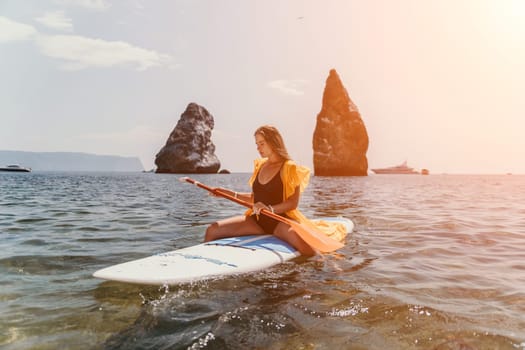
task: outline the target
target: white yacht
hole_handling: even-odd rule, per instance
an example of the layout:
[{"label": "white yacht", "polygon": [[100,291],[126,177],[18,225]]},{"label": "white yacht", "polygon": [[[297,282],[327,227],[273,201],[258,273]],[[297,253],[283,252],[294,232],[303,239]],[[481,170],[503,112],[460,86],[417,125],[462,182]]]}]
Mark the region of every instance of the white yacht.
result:
[{"label": "white yacht", "polygon": [[0,171],[21,172],[31,172],[31,168],[23,167],[19,165],[9,165],[5,167],[0,167]]},{"label": "white yacht", "polygon": [[385,168],[381,168],[371,169],[374,173],[379,174],[419,174],[419,172],[413,168],[408,166],[406,161],[399,165]]}]

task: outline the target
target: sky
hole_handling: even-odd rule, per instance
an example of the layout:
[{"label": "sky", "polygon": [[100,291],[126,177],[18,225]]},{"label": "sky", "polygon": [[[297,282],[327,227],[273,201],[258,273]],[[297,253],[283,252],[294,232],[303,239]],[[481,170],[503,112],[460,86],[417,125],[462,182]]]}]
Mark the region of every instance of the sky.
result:
[{"label": "sky", "polygon": [[253,133],[258,126],[271,123],[281,130],[289,152],[298,163],[313,167],[312,139],[325,85],[330,69],[337,71],[352,100],[358,107],[369,135],[368,168],[392,166],[406,161],[416,169],[427,168],[432,173],[480,174],[525,173],[525,36],[525,1],[519,0],[208,0],[136,0],[122,1],[100,0],[0,0],[0,150],[43,151],[65,151],[139,157],[146,170],[154,168],[155,155],[161,149],[188,104],[194,102],[206,108],[216,120],[212,138],[221,167],[236,172],[250,172],[257,156]]}]

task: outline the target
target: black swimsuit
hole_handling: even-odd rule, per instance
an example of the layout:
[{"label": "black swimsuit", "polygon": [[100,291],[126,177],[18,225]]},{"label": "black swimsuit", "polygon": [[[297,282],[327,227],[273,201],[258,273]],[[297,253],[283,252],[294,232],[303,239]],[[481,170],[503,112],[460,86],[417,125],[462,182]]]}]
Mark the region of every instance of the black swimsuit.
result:
[{"label": "black swimsuit", "polygon": [[[258,173],[252,188],[254,195],[254,203],[261,202],[267,205],[275,205],[282,202],[283,198],[283,191],[284,187],[281,178],[279,170],[275,176],[266,184],[261,184],[258,179],[259,174]],[[262,214],[258,215],[252,214],[253,217],[266,234],[273,234],[274,231],[279,221]],[[286,217],[286,215],[280,215]]]}]

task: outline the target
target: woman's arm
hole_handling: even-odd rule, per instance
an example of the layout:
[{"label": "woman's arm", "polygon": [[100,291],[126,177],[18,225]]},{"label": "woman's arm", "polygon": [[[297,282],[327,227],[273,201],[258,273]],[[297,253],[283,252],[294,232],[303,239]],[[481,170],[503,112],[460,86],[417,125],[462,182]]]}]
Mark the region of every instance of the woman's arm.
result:
[{"label": "woman's arm", "polygon": [[253,204],[253,193],[235,192],[234,192],[233,196],[242,200],[249,203]]},{"label": "woman's arm", "polygon": [[249,203],[253,203],[253,193],[250,193],[238,192],[220,187],[216,187],[215,190],[239,199],[245,201]]},{"label": "woman's arm", "polygon": [[293,195],[288,198],[284,201],[278,204],[271,206],[273,207],[273,211],[278,214],[293,210],[297,208],[299,203],[300,197],[300,191],[299,187],[296,187]]}]

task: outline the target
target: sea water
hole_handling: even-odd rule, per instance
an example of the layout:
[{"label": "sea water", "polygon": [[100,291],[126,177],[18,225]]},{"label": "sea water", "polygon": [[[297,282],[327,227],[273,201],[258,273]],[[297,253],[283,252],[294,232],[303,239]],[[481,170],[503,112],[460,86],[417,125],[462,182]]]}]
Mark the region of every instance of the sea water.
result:
[{"label": "sea water", "polygon": [[[306,259],[300,258],[257,273],[176,286],[142,286],[99,280],[92,277],[94,271],[107,266],[200,243],[206,226],[215,220],[242,213],[244,208],[226,200],[209,196],[202,189],[177,181],[179,176],[145,173],[0,173],[0,349],[452,349],[525,349],[525,175],[379,175],[364,177],[313,177],[301,200],[300,207],[308,217],[345,216],[355,221],[355,231],[347,237],[345,247],[335,253]],[[239,191],[247,191],[248,174],[194,176],[210,186],[223,186]]]}]

